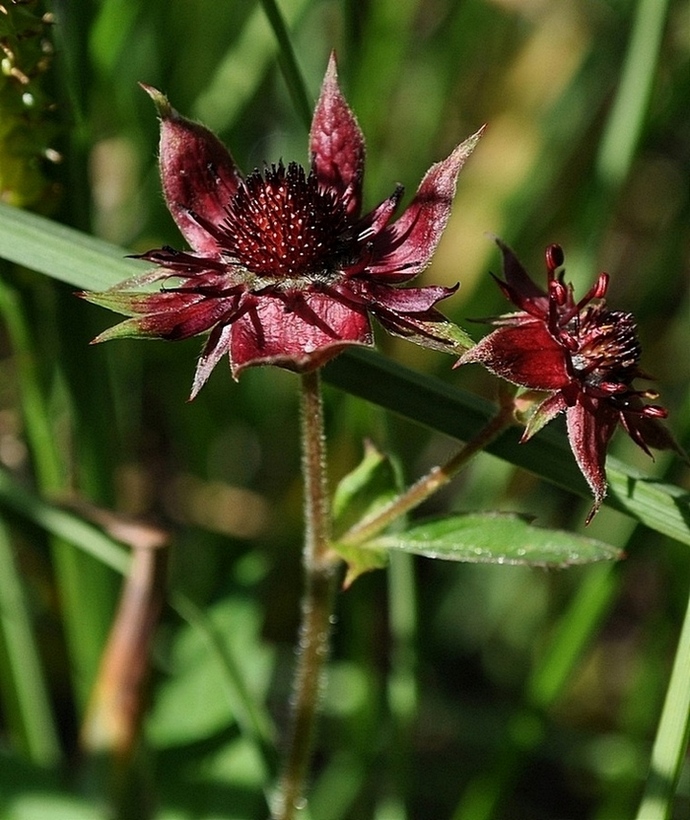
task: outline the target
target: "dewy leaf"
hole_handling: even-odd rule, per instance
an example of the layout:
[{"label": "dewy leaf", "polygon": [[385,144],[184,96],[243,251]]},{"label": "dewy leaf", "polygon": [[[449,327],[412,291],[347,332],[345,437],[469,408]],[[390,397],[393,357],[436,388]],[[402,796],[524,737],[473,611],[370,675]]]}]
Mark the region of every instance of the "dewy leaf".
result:
[{"label": "dewy leaf", "polygon": [[398,550],[431,558],[464,562],[562,567],[621,558],[621,551],[600,541],[564,531],[544,529],[532,525],[526,517],[511,513],[474,513],[431,520],[416,525],[404,531],[382,535],[362,547],[378,550]]},{"label": "dewy leaf", "polygon": [[[366,442],[364,456],[358,466],[341,480],[335,492],[333,503],[334,527],[337,539],[359,521],[370,516],[383,507],[397,495],[399,482],[394,466],[388,457],[378,451],[371,442]],[[385,550],[339,545],[336,540],[333,547],[349,566],[343,586],[348,587],[360,574],[375,569],[385,567],[388,559]]]}]

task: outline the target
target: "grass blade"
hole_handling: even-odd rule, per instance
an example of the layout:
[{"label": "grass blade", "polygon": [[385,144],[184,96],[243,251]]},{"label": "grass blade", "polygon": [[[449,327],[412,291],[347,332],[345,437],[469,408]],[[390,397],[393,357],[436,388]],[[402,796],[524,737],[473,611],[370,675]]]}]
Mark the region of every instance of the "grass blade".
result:
[{"label": "grass blade", "polygon": [[648,106],[660,51],[661,41],[668,8],[668,0],[638,0],[631,39],[618,90],[605,131],[600,144],[597,165],[601,177],[609,183],[618,184],[625,178],[631,165],[639,140]]},{"label": "grass blade", "polygon": [[295,108],[307,130],[309,130],[312,117],[312,106],[301,71],[300,71],[284,18],[275,0],[261,0],[264,11],[272,27],[279,46],[279,63]]},{"label": "grass blade", "polygon": [[95,527],[69,512],[47,502],[24,488],[4,470],[0,468],[0,505],[21,516],[52,535],[70,543],[120,574],[127,574],[130,558],[126,550]]},{"label": "grass blade", "polygon": [[[50,700],[21,578],[14,556],[9,531],[0,520],[0,630],[2,634],[0,640],[4,647],[16,708],[16,721],[30,759],[37,764],[45,766],[55,765],[61,758],[60,746],[50,704]],[[7,702],[4,707],[8,722],[12,723],[12,710]]]},{"label": "grass blade", "polygon": [[106,289],[142,270],[142,264],[124,258],[127,252],[118,247],[43,217],[0,203],[0,256],[6,259],[81,289],[98,290]]},{"label": "grass blade", "polygon": [[[264,10],[258,7],[252,13],[239,36],[238,41],[221,60],[214,74],[196,101],[193,112],[196,118],[214,131],[224,131],[234,124],[249,101],[256,92],[279,46],[278,33],[269,14],[268,2],[264,2]],[[285,12],[285,29],[295,23],[308,6],[310,0],[291,0]],[[309,108],[309,100],[303,81],[294,80],[303,87],[299,94],[303,98],[298,107],[303,121]],[[232,94],[228,94],[228,89],[232,89]],[[310,111],[306,123],[308,127]]]},{"label": "grass blade", "polygon": [[637,820],[665,820],[672,816],[675,792],[685,758],[690,730],[690,632],[690,604],[689,600],[657,733],[652,752],[650,771],[641,803],[637,815]]}]

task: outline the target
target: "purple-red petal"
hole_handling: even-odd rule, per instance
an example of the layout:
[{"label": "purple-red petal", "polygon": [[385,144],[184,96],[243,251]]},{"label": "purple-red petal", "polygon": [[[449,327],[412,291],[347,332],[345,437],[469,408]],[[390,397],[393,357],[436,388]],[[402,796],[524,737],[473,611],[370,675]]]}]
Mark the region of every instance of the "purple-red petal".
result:
[{"label": "purple-red petal", "polygon": [[347,212],[355,216],[360,213],[365,153],[364,137],[354,115],[341,92],[338,82],[335,55],[331,55],[313,117],[310,134],[310,150],[319,182],[326,187],[332,188],[338,195],[347,201]]},{"label": "purple-red petal", "polygon": [[416,313],[421,314],[425,313],[435,306],[438,302],[454,294],[459,286],[450,287],[436,286],[429,286],[418,288],[395,288],[384,285],[373,284],[369,286],[368,291],[374,301],[374,306],[381,306],[391,311],[401,313]]},{"label": "purple-red petal", "polygon": [[[162,338],[170,340],[181,340],[207,331],[220,322],[233,311],[237,301],[237,296],[209,299],[197,294],[183,294],[166,292],[154,294],[123,294],[128,297],[129,309],[125,310],[123,305],[116,309],[133,317],[106,330],[94,339],[93,344],[116,338]],[[112,307],[100,299],[99,304]]]},{"label": "purple-red petal", "polygon": [[206,298],[183,307],[179,306],[175,309],[147,315],[138,320],[140,330],[144,335],[157,336],[170,340],[179,340],[188,338],[205,332],[212,328],[233,310],[236,299],[221,298],[215,299]]},{"label": "purple-red petal", "polygon": [[[669,430],[660,419],[667,417],[666,411],[651,405],[643,405],[640,401],[640,408],[629,411],[621,411],[620,416],[621,422],[625,430],[634,442],[651,457],[650,447],[659,450],[672,450],[688,463],[688,456]],[[663,412],[658,415],[654,415],[643,412],[652,408]]]},{"label": "purple-red petal", "polygon": [[558,390],[566,386],[571,380],[567,371],[565,354],[562,346],[557,343],[542,324],[533,323],[514,327],[501,327],[489,334],[460,358],[456,366],[474,362],[481,364],[496,375],[518,385],[537,390]]},{"label": "purple-red petal", "polygon": [[277,365],[298,372],[306,372],[322,365],[351,344],[373,345],[373,340],[369,318],[365,310],[355,310],[324,294],[308,293],[299,296],[288,306],[284,298],[273,294],[265,294],[255,299],[255,304],[234,322],[231,343],[232,370],[235,377],[246,367],[265,364]]},{"label": "purple-red petal", "polygon": [[440,239],[449,217],[459,172],[474,149],[482,133],[482,129],[462,143],[444,160],[432,166],[423,179],[412,202],[399,219],[380,233],[374,240],[374,252],[377,262],[370,267],[372,275],[384,278],[391,274],[404,274],[404,280],[410,279],[428,265]]},{"label": "purple-red petal", "polygon": [[[534,283],[511,249],[497,237],[495,241],[503,255],[503,272],[507,286],[506,292],[513,303],[524,310],[528,310],[527,305],[540,306],[542,315],[548,315],[548,298],[547,293]],[[499,285],[504,284],[499,281]]]},{"label": "purple-red petal", "polygon": [[241,174],[228,150],[210,130],[181,116],[169,103],[163,94],[152,87],[141,84],[154,101],[160,116],[160,138],[159,161],[162,186],[167,206],[185,239],[195,251],[212,256],[218,255],[218,242],[193,218],[196,213],[211,224],[219,225],[226,216],[225,208],[241,180]]},{"label": "purple-red petal", "polygon": [[588,524],[601,505],[606,494],[607,484],[605,469],[605,463],[607,447],[618,421],[618,415],[605,400],[596,399],[584,393],[580,393],[575,404],[567,409],[566,414],[568,436],[571,448],[581,471],[594,495],[595,503],[587,518]]}]

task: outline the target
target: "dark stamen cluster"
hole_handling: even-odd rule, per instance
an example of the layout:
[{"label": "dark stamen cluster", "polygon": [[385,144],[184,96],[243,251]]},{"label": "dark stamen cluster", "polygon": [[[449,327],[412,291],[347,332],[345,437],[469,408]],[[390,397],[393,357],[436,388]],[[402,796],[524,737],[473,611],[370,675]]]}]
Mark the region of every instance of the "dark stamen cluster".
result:
[{"label": "dark stamen cluster", "polygon": [[580,325],[577,337],[578,348],[572,357],[574,367],[587,382],[596,384],[602,382],[616,382],[628,384],[635,378],[641,354],[641,350],[634,319],[631,314],[620,311],[610,311],[601,306],[588,309],[580,318]]},{"label": "dark stamen cluster", "polygon": [[227,217],[223,225],[223,247],[242,267],[259,276],[281,280],[305,276],[316,278],[331,276],[340,264],[348,262],[353,254],[353,229],[343,204],[331,192],[322,190],[313,171],[306,175],[303,167],[293,162],[286,167],[281,163],[265,170],[263,174],[256,170],[245,179],[227,206]]}]

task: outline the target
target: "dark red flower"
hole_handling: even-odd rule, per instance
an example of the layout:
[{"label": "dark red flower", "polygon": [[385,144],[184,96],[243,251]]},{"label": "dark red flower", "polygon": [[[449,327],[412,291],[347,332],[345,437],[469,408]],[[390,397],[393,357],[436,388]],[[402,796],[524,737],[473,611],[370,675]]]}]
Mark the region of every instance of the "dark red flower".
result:
[{"label": "dark red flower", "polygon": [[582,299],[575,302],[572,285],[564,283],[564,255],[559,245],[551,245],[546,249],[547,290],[543,291],[530,278],[511,250],[497,239],[503,255],[504,281],[496,280],[506,297],[518,307],[519,311],[488,320],[496,329],[461,357],[455,366],[478,361],[495,374],[519,386],[548,393],[532,413],[522,438],[524,442],[561,412],[565,412],[569,441],[577,462],[595,497],[595,505],[587,518],[588,523],[600,506],[606,494],[605,458],[608,444],[619,423],[635,443],[651,456],[649,447],[678,449],[670,434],[658,420],[667,416],[665,408],[644,402],[657,397],[656,392],[636,390],[632,385],[635,378],[649,378],[638,367],[641,351],[634,319],[630,313],[609,310],[604,300],[608,287],[609,275],[603,272]]},{"label": "dark red flower", "polygon": [[[429,169],[407,211],[390,223],[403,192],[402,186],[367,215],[361,216],[365,148],[363,135],[338,86],[335,58],[331,57],[312,122],[309,145],[311,164],[308,170],[295,163],[273,165],[244,177],[226,149],[209,130],[180,116],[159,91],[143,85],[156,104],[161,118],[160,169],[166,204],[192,250],[180,251],[167,247],[145,253],[140,257],[158,265],[154,270],[103,293],[83,294],[86,299],[132,317],[97,337],[96,342],[123,336],[181,339],[203,333],[209,334],[196,369],[191,398],[197,394],[222,356],[228,353],[234,377],[248,366],[271,364],[302,372],[317,368],[350,344],[373,345],[370,317],[374,315],[387,330],[425,345],[457,352],[468,347],[466,339],[434,306],[457,289],[444,287],[398,288],[426,268],[447,222],[459,171],[477,143],[479,132],[457,147],[448,158]],[[131,290],[155,282],[165,283],[159,292]]]}]

